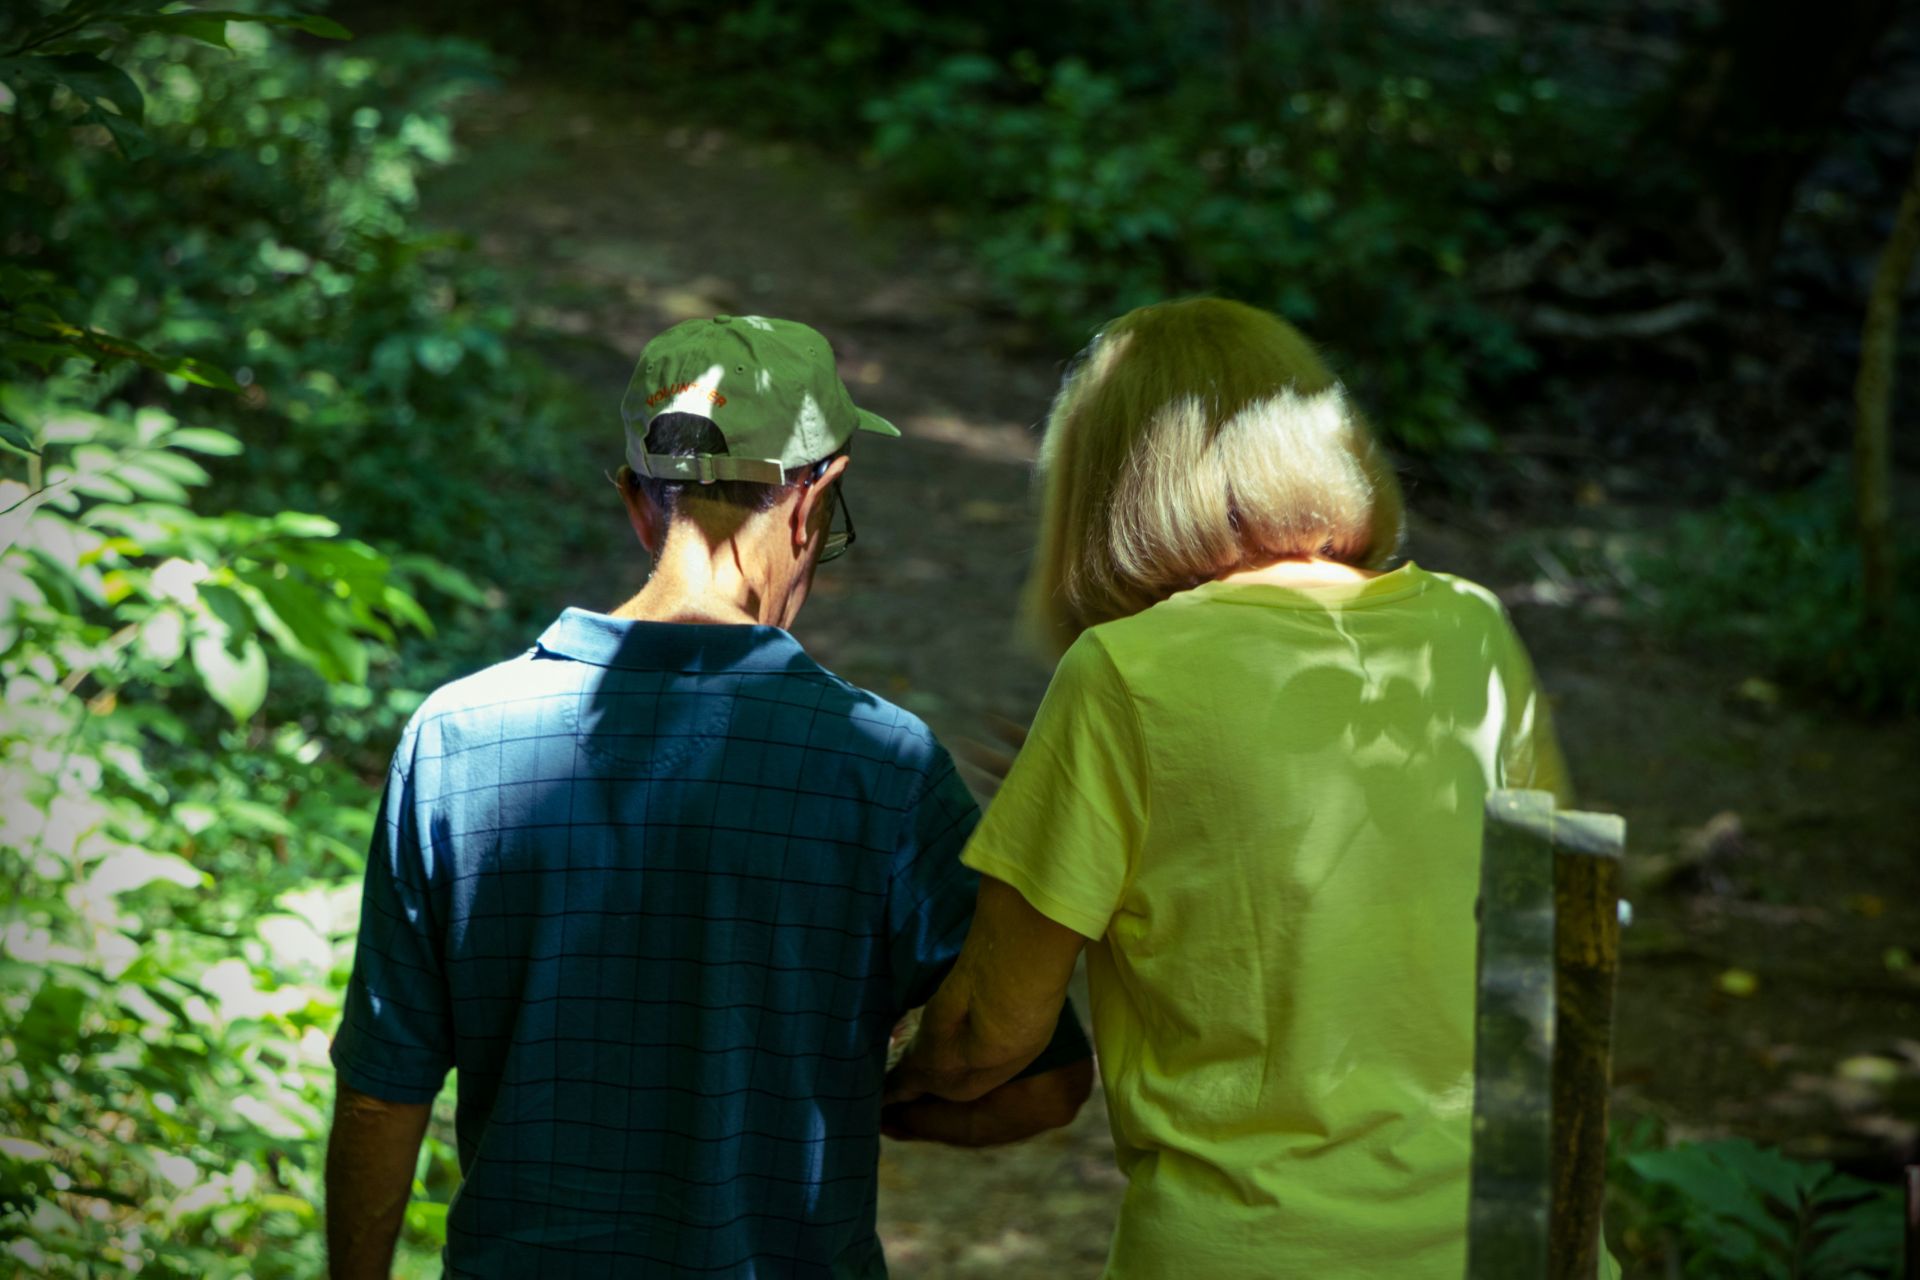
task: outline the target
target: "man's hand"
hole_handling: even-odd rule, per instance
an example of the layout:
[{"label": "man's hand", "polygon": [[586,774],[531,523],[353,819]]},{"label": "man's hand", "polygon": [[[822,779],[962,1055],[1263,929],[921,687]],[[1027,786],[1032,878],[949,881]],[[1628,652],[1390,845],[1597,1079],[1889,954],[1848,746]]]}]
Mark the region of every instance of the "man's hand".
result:
[{"label": "man's hand", "polygon": [[1092,1061],[1084,1059],[1038,1075],[1012,1080],[970,1102],[957,1102],[935,1097],[923,1097],[883,1108],[882,1133],[898,1140],[929,1140],[957,1146],[978,1147],[1011,1143],[1071,1122],[1091,1091]]},{"label": "man's hand", "polygon": [[992,877],[983,877],[971,930],[954,967],[925,1008],[919,1030],[905,1056],[889,1076],[885,1102],[902,1103],[927,1095],[958,1102],[972,1102],[1009,1081],[1047,1046],[1056,1027],[1074,963],[1087,939],[1036,911],[1015,888]]},{"label": "man's hand", "polygon": [[333,1125],[326,1161],[326,1227],[330,1280],[389,1280],[395,1247],[412,1186],[418,1154],[431,1112],[430,1104],[393,1103],[356,1092],[342,1083],[337,1086]]}]

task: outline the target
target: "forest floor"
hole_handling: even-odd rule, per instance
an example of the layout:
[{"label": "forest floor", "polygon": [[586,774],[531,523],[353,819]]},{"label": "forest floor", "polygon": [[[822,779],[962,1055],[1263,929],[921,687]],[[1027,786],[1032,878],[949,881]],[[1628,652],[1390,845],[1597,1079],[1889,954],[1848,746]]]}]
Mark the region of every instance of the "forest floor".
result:
[{"label": "forest floor", "polygon": [[[906,438],[862,445],[846,487],[860,536],[855,552],[822,573],[795,633],[824,664],[921,714],[945,739],[979,735],[987,712],[1025,720],[1044,689],[1048,670],[1014,638],[1014,610],[1031,543],[1030,471],[1036,432],[1068,351],[1045,351],[985,305],[962,252],[911,215],[878,210],[857,167],[796,149],[668,123],[637,102],[525,84],[474,101],[464,115],[465,160],[427,190],[429,220],[470,234],[503,271],[547,354],[580,390],[577,477],[550,493],[497,496],[523,515],[578,523],[583,551],[548,603],[609,608],[639,587],[646,566],[601,475],[621,461],[618,402],[641,345],[662,327],[689,316],[756,312],[806,320],[831,337],[856,398],[901,426]],[[1549,691],[1584,806],[1627,816],[1633,908],[1617,1015],[1615,1125],[1654,1116],[1676,1137],[1737,1133],[1884,1178],[1914,1150],[1920,1109],[1920,983],[1898,954],[1919,955],[1920,726],[1865,722],[1779,694],[1733,654],[1665,641],[1636,621],[1629,602],[1568,587],[1545,547],[1582,531],[1659,527],[1673,511],[1529,495],[1528,514],[1416,489],[1411,555],[1424,566],[1481,580],[1507,599]],[[881,1231],[897,1274],[910,1277],[1097,1275],[1122,1187],[1098,1096],[1069,1129],[986,1154],[889,1143],[882,1162]]]}]

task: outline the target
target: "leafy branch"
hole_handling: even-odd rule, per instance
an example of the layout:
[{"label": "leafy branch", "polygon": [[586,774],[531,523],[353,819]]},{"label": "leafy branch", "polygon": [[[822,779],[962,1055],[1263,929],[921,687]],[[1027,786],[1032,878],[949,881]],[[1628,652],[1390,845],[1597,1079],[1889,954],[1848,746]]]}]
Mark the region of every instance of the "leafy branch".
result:
[{"label": "leafy branch", "polygon": [[75,0],[28,29],[0,59],[0,81],[18,92],[32,86],[63,89],[84,107],[82,122],[105,127],[126,159],[140,159],[152,153],[151,143],[144,129],[145,97],[137,84],[124,70],[101,56],[116,43],[99,29],[116,27],[127,33],[157,33],[185,37],[225,49],[230,48],[225,33],[229,21],[293,28],[325,39],[350,40],[351,32],[330,18],[305,14],[279,15],[169,7],[174,0]]}]

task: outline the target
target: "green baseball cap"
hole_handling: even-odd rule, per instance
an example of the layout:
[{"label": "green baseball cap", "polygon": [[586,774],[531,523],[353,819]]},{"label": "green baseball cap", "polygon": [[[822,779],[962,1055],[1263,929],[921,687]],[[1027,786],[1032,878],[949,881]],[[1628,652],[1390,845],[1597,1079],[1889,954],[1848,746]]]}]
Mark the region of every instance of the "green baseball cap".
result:
[{"label": "green baseball cap", "polygon": [[[901,433],[884,419],[856,407],[839,377],[831,347],[820,333],[801,323],[764,317],[722,315],[681,322],[658,335],[645,346],[621,404],[628,463],[637,474],[659,479],[708,484],[722,479],[781,485],[787,470],[821,460],[841,448],[857,429],[897,437]],[[725,454],[668,455],[648,452],[646,438],[652,421],[665,413],[688,413],[711,421],[727,443]]]}]

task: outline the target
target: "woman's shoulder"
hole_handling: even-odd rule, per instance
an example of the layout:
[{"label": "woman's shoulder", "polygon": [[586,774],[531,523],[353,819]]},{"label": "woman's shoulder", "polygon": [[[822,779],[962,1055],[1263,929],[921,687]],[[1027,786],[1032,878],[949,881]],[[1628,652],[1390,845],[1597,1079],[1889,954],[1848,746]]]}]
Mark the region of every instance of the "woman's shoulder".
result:
[{"label": "woman's shoulder", "polygon": [[1428,581],[1438,603],[1452,603],[1468,608],[1491,613],[1504,618],[1506,614],[1505,606],[1493,589],[1462,575],[1410,565]]}]

